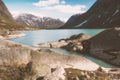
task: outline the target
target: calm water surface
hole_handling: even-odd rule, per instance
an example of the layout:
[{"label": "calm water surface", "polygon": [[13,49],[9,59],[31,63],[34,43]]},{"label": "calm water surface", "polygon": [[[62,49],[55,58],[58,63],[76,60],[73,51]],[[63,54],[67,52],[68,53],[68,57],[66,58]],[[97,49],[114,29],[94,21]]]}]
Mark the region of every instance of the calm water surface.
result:
[{"label": "calm water surface", "polygon": [[[76,34],[83,33],[93,36],[101,32],[102,31],[104,30],[102,29],[78,29],[80,30],[76,29],[71,29],[73,30],[44,30],[30,31],[24,31],[22,32],[26,34],[26,35],[25,37],[10,39],[13,41],[24,44],[31,46],[38,45],[36,44],[43,43],[52,41],[56,41],[60,39],[67,38],[71,36]],[[93,57],[81,54],[78,55],[82,56],[96,63],[101,66],[109,68],[111,67],[115,67],[102,61],[98,59],[94,58]],[[52,49],[52,50],[57,52],[60,53],[67,54],[71,54],[75,53],[73,54],[78,54],[78,53],[68,51],[61,49]]]},{"label": "calm water surface", "polygon": [[104,30],[100,29],[81,29],[77,30],[79,29],[75,30],[77,29],[74,29],[70,30],[44,30],[30,31],[24,31],[22,32],[26,34],[26,36],[21,38],[15,38],[10,40],[20,43],[21,43],[32,46],[37,44],[40,43],[48,42],[52,41],[56,41],[60,39],[67,38],[73,35],[81,33],[89,34],[89,35],[93,36],[97,34],[102,31]]}]

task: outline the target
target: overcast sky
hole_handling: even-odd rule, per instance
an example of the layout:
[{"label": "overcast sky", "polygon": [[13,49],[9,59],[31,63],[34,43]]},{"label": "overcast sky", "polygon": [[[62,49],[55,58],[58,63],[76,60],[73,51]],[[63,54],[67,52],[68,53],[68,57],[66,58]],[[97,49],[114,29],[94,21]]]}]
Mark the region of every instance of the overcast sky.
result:
[{"label": "overcast sky", "polygon": [[96,0],[3,0],[6,5],[12,14],[14,16],[18,15],[22,13],[28,13],[43,17],[44,16],[55,18],[58,18],[65,21],[71,16],[74,14],[81,13],[79,14],[83,13],[89,9],[93,4],[93,2],[94,4]]}]

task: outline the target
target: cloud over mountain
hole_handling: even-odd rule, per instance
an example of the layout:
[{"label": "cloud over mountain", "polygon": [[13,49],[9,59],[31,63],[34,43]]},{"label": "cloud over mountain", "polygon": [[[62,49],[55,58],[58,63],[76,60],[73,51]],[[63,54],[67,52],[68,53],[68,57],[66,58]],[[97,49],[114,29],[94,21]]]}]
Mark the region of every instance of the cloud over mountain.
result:
[{"label": "cloud over mountain", "polygon": [[33,3],[33,5],[40,8],[41,9],[48,10],[52,10],[57,12],[68,13],[73,13],[71,14],[78,13],[83,13],[86,11],[82,10],[87,7],[84,5],[77,5],[79,4],[75,5],[66,4],[66,1],[64,0],[60,1],[62,0],[40,0],[39,2],[35,3]]}]

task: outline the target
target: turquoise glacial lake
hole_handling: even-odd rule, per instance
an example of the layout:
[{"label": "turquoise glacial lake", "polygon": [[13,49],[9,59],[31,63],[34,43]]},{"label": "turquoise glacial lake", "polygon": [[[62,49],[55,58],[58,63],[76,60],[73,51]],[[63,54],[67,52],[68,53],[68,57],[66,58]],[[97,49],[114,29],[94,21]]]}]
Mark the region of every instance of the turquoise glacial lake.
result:
[{"label": "turquoise glacial lake", "polygon": [[[36,44],[43,43],[53,41],[58,41],[59,39],[68,38],[73,35],[80,34],[80,33],[84,33],[89,35],[94,36],[101,32],[102,31],[104,30],[102,29],[71,29],[73,30],[69,29],[69,30],[68,29],[64,30],[44,30],[28,31],[21,31],[27,35],[23,37],[10,39],[12,41],[20,43],[31,46],[38,45]],[[94,62],[103,67],[110,68],[115,66],[113,66],[103,61],[90,56],[84,55],[79,53],[72,52],[61,49],[50,49],[59,53],[68,54],[74,54],[78,55],[79,54],[79,56],[82,56]]]},{"label": "turquoise glacial lake", "polygon": [[21,31],[27,35],[24,37],[18,38],[14,38],[10,40],[20,43],[21,43],[32,46],[38,44],[39,43],[43,43],[53,41],[58,41],[60,39],[67,38],[73,35],[80,34],[78,33],[83,33],[93,36],[101,32],[102,31],[104,30],[100,29],[78,29],[80,30],[76,29],[71,29],[73,30],[43,30],[29,31]]}]

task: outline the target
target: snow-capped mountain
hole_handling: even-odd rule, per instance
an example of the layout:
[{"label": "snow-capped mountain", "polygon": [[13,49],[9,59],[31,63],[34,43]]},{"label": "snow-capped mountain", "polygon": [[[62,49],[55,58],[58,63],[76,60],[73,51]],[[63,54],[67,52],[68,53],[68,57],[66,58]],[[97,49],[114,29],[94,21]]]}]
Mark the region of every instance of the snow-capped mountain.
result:
[{"label": "snow-capped mountain", "polygon": [[120,27],[120,0],[97,0],[95,3],[87,12],[80,15],[81,14],[74,15],[66,22],[64,26],[60,27],[63,28],[107,28]]},{"label": "snow-capped mountain", "polygon": [[36,27],[45,29],[58,28],[64,24],[64,22],[58,19],[54,19],[49,17],[40,17],[30,14],[21,14],[17,16],[16,15],[15,19],[17,22],[23,25],[29,26],[32,27]]}]

